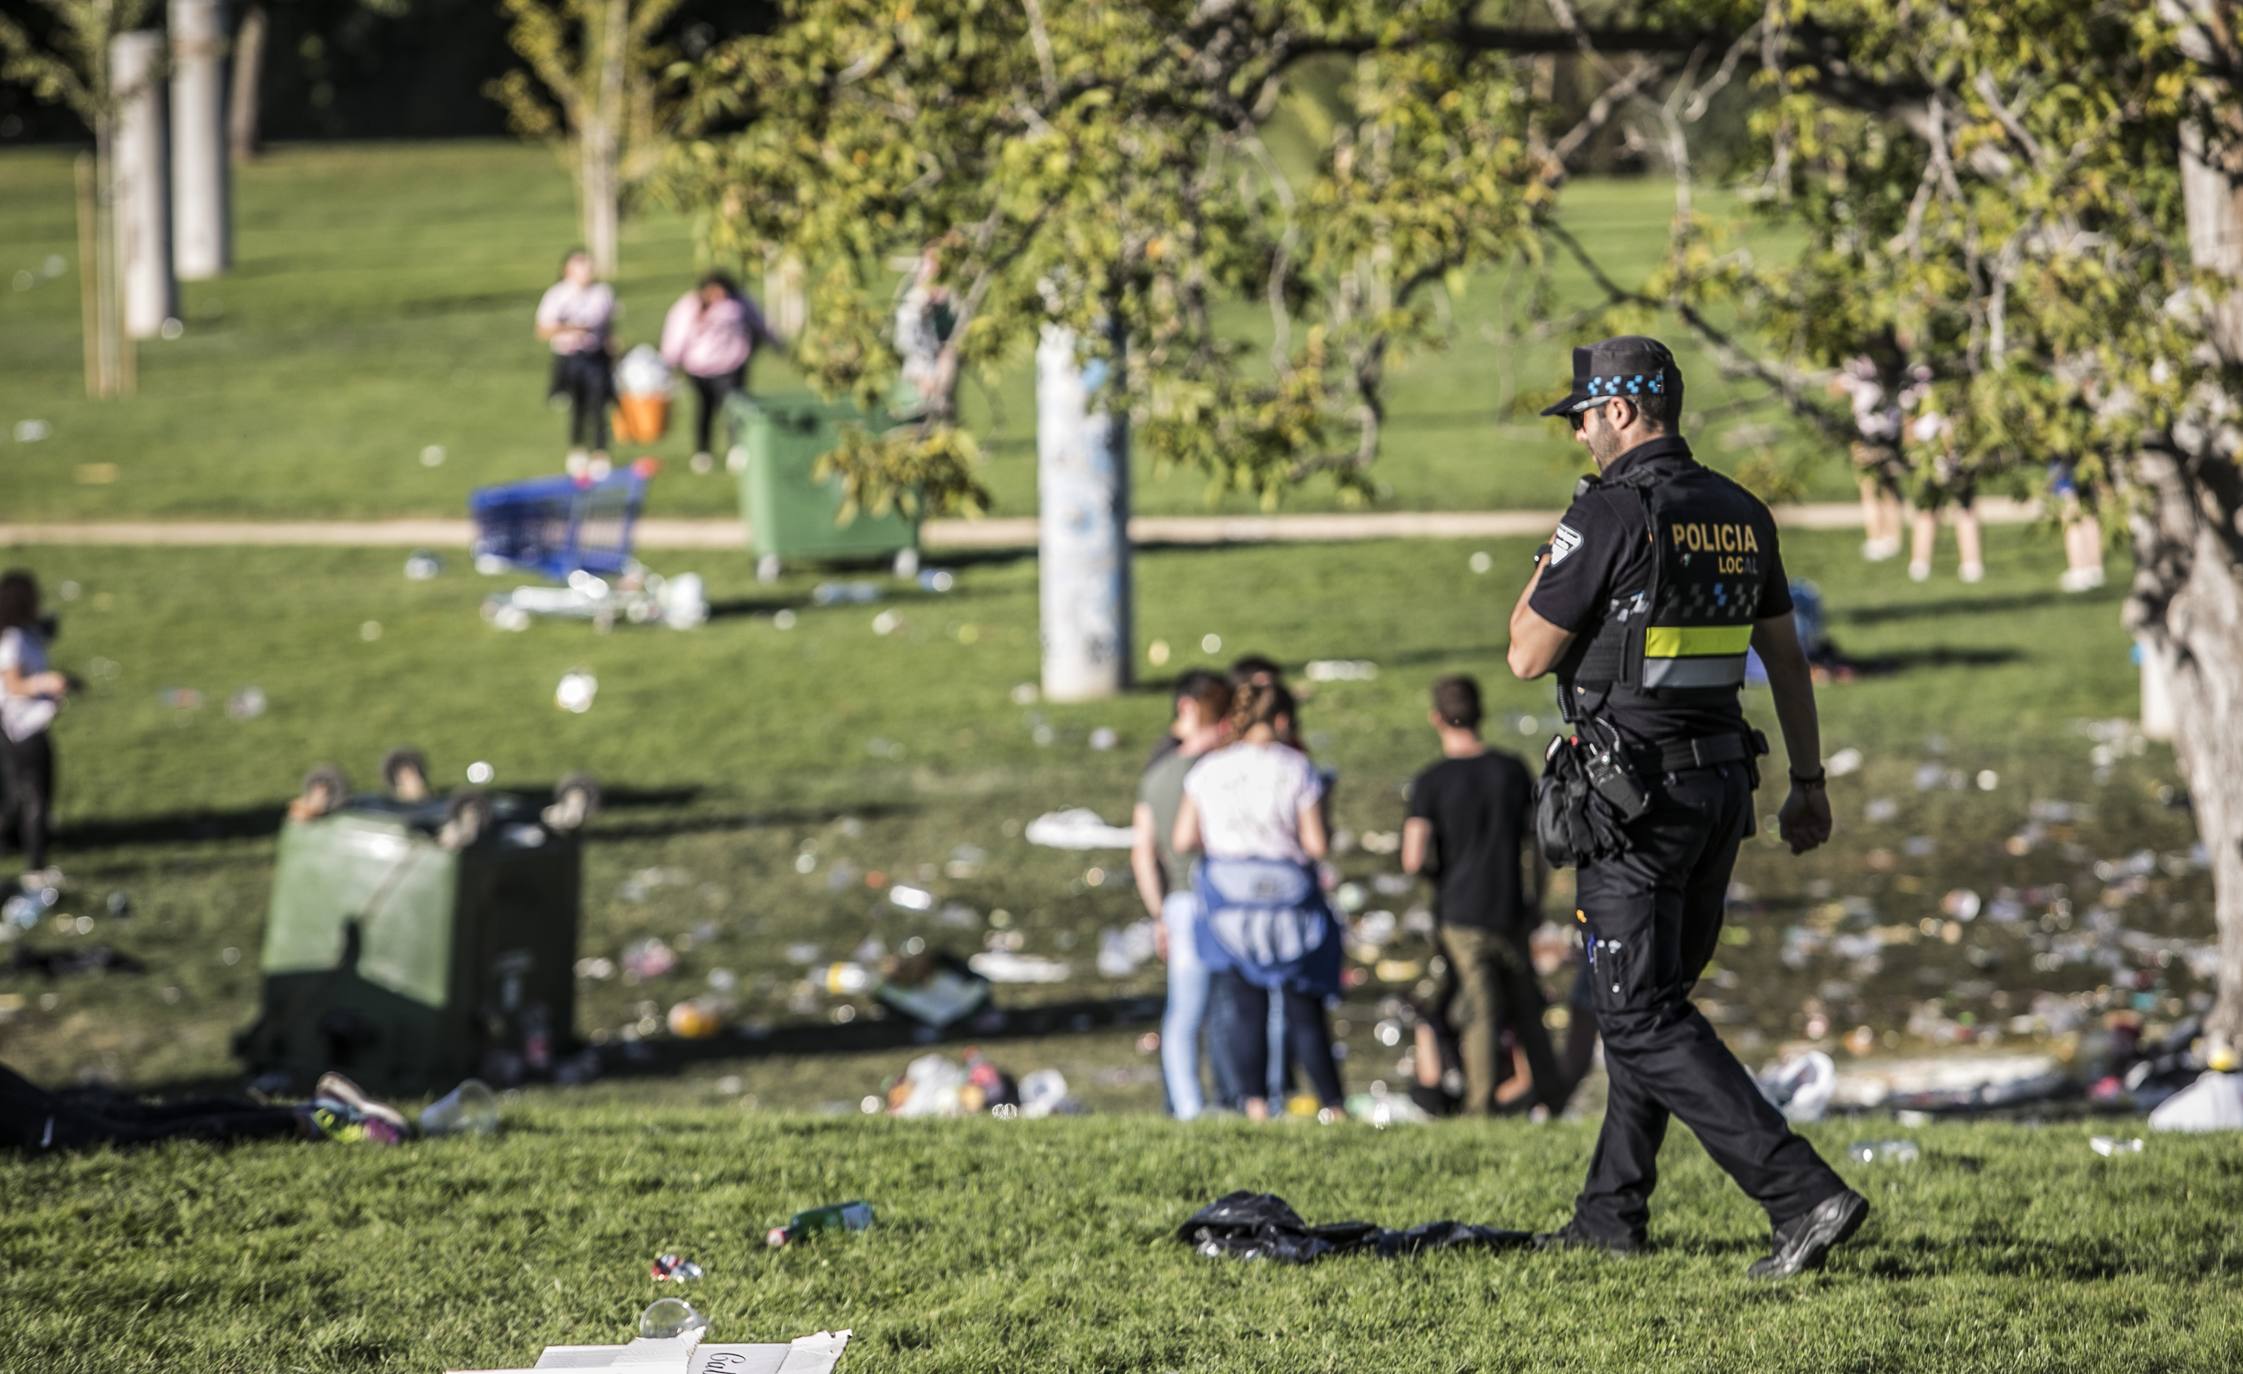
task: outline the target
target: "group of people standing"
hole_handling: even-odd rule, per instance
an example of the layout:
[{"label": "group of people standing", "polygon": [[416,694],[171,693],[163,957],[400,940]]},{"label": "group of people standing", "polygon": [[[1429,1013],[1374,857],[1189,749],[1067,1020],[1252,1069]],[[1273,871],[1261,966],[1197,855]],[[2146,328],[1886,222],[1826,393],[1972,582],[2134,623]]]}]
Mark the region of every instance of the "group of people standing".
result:
[{"label": "group of people standing", "polygon": [[[1851,404],[1855,433],[1850,450],[1861,497],[1864,531],[1863,556],[1874,563],[1901,555],[1905,544],[1910,579],[1924,583],[1932,574],[1938,523],[1944,514],[1952,522],[1958,554],[1957,578],[1972,585],[1984,578],[1983,531],[1975,506],[1975,475],[1957,451],[1953,422],[1932,400],[1933,371],[1926,363],[1909,360],[1903,336],[1890,331],[1838,369],[1831,386]],[[2067,592],[2089,592],[2105,584],[2104,540],[2095,485],[2082,479],[2076,459],[2056,458],[2048,464],[2048,491],[2062,525],[2067,567],[2058,584]]]},{"label": "group of people standing", "polygon": [[[545,291],[535,314],[536,334],[554,356],[548,397],[565,403],[569,414],[567,468],[574,475],[609,462],[609,409],[617,398],[613,335],[619,312],[614,288],[599,278],[589,254],[576,249],[564,257],[560,279]],[[704,472],[712,466],[716,423],[729,396],[746,388],[749,363],[757,347],[776,341],[755,303],[729,275],[711,271],[672,305],[665,318],[660,347],[662,359],[694,392],[698,401],[693,468]]]},{"label": "group of people standing", "polygon": [[[1344,932],[1328,901],[1333,772],[1319,768],[1301,742],[1299,705],[1272,661],[1244,658],[1227,674],[1192,669],[1176,680],[1172,728],[1141,777],[1133,818],[1133,870],[1168,972],[1168,999],[1161,1030],[1163,1077],[1171,1114],[1190,1120],[1214,1107],[1263,1120],[1283,1107],[1296,1071],[1321,1112],[1345,1111],[1327,1006],[1340,993]],[[1413,783],[1402,843],[1402,868],[1434,880],[1444,971],[1422,1013],[1418,1102],[1440,1113],[1562,1108],[1569,1084],[1543,1027],[1544,1004],[1526,944],[1536,916],[1527,888],[1531,782],[1523,762],[1480,741],[1480,692],[1471,678],[1450,677],[1434,684],[1432,715],[1443,755]],[[1462,1092],[1445,1089],[1440,1068],[1460,1060]],[[1203,1061],[1212,1068],[1212,1091],[1203,1080]]]}]

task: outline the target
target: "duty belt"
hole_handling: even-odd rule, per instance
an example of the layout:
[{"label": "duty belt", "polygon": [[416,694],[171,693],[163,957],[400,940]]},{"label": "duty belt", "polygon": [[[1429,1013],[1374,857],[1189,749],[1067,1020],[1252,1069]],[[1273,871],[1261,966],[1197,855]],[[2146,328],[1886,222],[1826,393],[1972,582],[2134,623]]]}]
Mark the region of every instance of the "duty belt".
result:
[{"label": "duty belt", "polygon": [[1655,772],[1678,772],[1752,760],[1769,752],[1767,740],[1762,732],[1755,730],[1742,734],[1726,734],[1671,741],[1651,745],[1632,753],[1642,767]]}]

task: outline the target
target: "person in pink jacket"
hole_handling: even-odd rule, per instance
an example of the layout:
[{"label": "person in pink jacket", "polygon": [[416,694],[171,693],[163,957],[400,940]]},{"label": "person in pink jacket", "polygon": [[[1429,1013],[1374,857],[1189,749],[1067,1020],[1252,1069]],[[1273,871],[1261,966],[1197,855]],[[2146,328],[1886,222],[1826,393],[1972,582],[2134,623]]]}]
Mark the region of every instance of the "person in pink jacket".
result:
[{"label": "person in pink jacket", "polygon": [[715,422],[727,397],[735,390],[744,390],[748,363],[757,344],[775,341],[758,309],[729,276],[712,272],[671,307],[665,320],[660,351],[665,361],[688,378],[699,400],[693,470],[706,471],[712,463],[711,452]]}]

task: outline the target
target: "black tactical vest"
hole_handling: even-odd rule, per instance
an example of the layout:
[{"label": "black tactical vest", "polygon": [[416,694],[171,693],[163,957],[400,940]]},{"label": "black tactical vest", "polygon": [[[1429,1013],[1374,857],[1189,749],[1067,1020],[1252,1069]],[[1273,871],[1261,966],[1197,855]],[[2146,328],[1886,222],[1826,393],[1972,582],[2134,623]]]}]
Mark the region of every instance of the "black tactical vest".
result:
[{"label": "black tactical vest", "polygon": [[[1663,702],[1686,702],[1694,698],[1731,698],[1742,685],[1752,626],[1757,617],[1772,529],[1758,500],[1729,479],[1679,455],[1635,463],[1621,477],[1601,483],[1607,489],[1631,489],[1643,503],[1651,549],[1649,585],[1639,592],[1617,591],[1574,668],[1559,684],[1560,707],[1569,720],[1587,720],[1611,702],[1634,697]],[[1584,492],[1600,479],[1584,478]]]}]

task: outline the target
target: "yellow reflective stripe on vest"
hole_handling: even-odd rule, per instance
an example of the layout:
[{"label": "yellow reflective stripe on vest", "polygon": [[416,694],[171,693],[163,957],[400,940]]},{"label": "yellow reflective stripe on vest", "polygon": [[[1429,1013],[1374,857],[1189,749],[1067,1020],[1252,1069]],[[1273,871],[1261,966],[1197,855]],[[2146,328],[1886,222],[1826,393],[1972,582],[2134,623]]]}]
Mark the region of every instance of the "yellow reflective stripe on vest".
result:
[{"label": "yellow reflective stripe on vest", "polygon": [[1647,659],[1669,659],[1742,655],[1748,650],[1752,626],[1747,624],[1734,626],[1650,626],[1645,629],[1645,655]]}]

